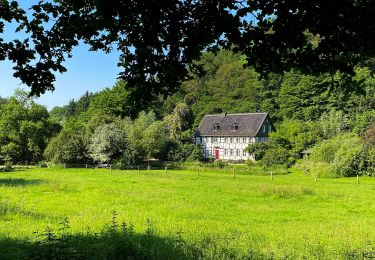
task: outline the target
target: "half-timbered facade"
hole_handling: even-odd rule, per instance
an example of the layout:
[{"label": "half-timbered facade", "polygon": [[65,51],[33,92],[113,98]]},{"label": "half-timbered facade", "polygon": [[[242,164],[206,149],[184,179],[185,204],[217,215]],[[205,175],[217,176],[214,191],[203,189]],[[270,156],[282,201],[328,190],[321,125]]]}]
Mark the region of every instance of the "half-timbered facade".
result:
[{"label": "half-timbered facade", "polygon": [[196,132],[195,141],[198,144],[202,144],[204,156],[208,159],[219,159],[237,161],[250,159],[254,159],[252,155],[243,150],[251,143],[264,142],[268,140],[268,134],[273,131],[276,131],[267,113],[245,113],[243,114],[225,114],[205,115]]}]

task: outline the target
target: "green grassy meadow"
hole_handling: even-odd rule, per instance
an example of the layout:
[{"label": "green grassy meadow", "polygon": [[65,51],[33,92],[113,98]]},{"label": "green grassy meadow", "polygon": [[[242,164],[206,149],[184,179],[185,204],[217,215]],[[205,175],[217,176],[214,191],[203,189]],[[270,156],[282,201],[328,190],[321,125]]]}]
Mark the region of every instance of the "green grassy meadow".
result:
[{"label": "green grassy meadow", "polygon": [[230,258],[250,258],[258,254],[266,258],[314,258],[318,259],[363,258],[372,254],[375,241],[375,179],[368,177],[361,177],[358,185],[355,178],[327,179],[318,179],[316,183],[313,178],[297,171],[284,175],[274,176],[273,180],[268,176],[238,175],[234,179],[232,175],[221,172],[201,172],[176,170],[172,171],[112,171],[101,169],[32,169],[0,174],[0,254],[1,258],[16,258],[22,255],[22,241],[34,241],[40,239],[33,232],[45,230],[47,226],[58,231],[59,224],[66,216],[69,220],[69,232],[73,234],[86,231],[99,232],[111,223],[112,212],[117,211],[117,222],[123,221],[133,225],[135,234],[144,234],[151,224],[157,237],[161,239],[174,237],[180,233],[187,245],[199,246],[209,243],[213,245],[203,258],[226,258],[219,251],[231,251]]}]

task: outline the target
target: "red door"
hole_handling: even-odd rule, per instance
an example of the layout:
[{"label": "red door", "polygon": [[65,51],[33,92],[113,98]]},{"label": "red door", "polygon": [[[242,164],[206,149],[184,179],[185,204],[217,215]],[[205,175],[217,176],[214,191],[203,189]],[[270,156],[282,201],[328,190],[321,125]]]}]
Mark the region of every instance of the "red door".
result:
[{"label": "red door", "polygon": [[217,148],[215,148],[215,159],[218,160],[219,158],[219,149]]}]

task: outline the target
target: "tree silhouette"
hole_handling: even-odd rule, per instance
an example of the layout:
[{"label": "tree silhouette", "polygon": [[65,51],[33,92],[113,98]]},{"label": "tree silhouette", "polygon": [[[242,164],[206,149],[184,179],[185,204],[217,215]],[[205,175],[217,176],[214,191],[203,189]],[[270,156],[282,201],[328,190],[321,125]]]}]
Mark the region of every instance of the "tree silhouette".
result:
[{"label": "tree silhouette", "polygon": [[119,63],[125,70],[118,76],[128,83],[135,105],[149,101],[155,96],[161,94],[166,95],[175,91],[180,81],[186,78],[189,69],[194,69],[191,62],[200,56],[202,50],[218,48],[232,48],[245,54],[248,58],[249,64],[265,74],[269,71],[281,71],[298,68],[305,72],[313,73],[341,71],[350,74],[354,66],[370,57],[374,57],[375,37],[375,2],[370,0],[313,0],[309,1],[265,0],[207,0],[203,1],[187,0],[131,0],[127,1],[119,0],[64,0],[42,1],[32,7],[28,15],[14,1],[0,0],[0,36],[4,31],[4,22],[15,22],[19,24],[18,30],[24,30],[31,35],[30,39],[7,42],[0,38],[0,60],[8,59],[16,63],[14,75],[31,88],[31,95],[39,95],[54,88],[55,73],[67,71],[63,64],[65,59],[71,57],[72,49],[81,42],[89,44],[92,51],[102,50],[109,52],[116,48],[120,52]]}]

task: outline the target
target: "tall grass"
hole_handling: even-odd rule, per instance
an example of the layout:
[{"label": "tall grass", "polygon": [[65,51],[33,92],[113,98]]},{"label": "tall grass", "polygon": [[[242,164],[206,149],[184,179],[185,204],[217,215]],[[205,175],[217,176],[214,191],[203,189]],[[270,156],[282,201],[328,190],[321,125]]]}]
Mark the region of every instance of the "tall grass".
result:
[{"label": "tall grass", "polygon": [[172,163],[169,165],[172,169],[176,169],[190,171],[213,172],[217,173],[219,172],[227,174],[232,174],[235,170],[236,174],[247,175],[257,175],[261,176],[270,175],[271,171],[275,175],[283,175],[289,173],[288,168],[284,165],[272,165],[266,168],[258,165],[254,166],[249,166],[245,164],[225,164],[221,167],[214,163],[189,162],[177,163]]}]

